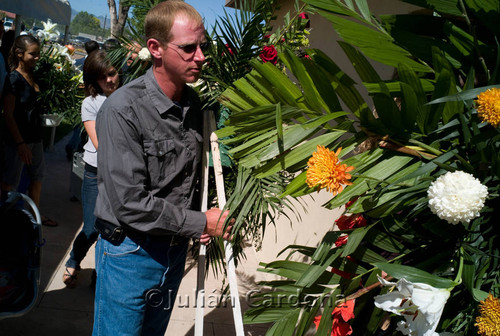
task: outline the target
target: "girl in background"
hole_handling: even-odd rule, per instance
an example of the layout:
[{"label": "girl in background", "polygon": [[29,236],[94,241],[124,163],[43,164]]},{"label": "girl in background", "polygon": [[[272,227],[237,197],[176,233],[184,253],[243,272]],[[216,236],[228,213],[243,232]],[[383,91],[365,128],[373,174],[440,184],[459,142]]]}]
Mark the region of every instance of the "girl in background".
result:
[{"label": "girl in background", "polygon": [[63,281],[67,287],[72,288],[76,286],[78,273],[80,270],[80,264],[89,249],[97,239],[98,235],[94,228],[95,219],[94,210],[98,191],[97,186],[97,156],[98,142],[95,127],[95,122],[99,109],[108,96],[114,92],[119,86],[119,75],[115,67],[110,64],[106,58],[106,53],[102,50],[98,50],[91,53],[86,59],[83,66],[83,77],[86,95],[81,107],[82,121],[89,138],[84,147],[84,154],[83,159],[85,163],[85,169],[81,194],[83,213],[83,228],[74,241],[72,250],[63,275]]},{"label": "girl in background", "polygon": [[[40,202],[40,197],[45,166],[42,139],[42,122],[40,109],[37,103],[37,97],[40,91],[33,75],[36,64],[40,57],[40,45],[37,39],[29,35],[21,35],[15,39],[9,54],[8,62],[10,71],[4,87],[4,117],[8,132],[6,140],[5,165],[1,186],[2,192],[2,197],[6,197],[8,191],[17,190],[24,166],[29,177],[28,195],[39,208]],[[49,226],[57,226],[56,222],[42,215],[42,224]]]}]

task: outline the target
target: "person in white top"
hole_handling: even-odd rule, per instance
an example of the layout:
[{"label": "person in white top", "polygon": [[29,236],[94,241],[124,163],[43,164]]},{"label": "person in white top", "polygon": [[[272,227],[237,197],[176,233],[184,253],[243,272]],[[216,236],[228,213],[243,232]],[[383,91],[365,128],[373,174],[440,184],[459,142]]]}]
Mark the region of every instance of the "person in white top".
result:
[{"label": "person in white top", "polygon": [[83,213],[83,226],[81,231],[75,239],[63,276],[63,281],[67,287],[72,288],[76,286],[78,273],[80,270],[80,264],[89,249],[97,239],[98,235],[94,228],[95,219],[94,210],[98,191],[97,186],[97,156],[98,142],[95,127],[97,114],[101,106],[108,96],[112,94],[119,86],[120,82],[118,71],[109,62],[106,58],[106,52],[102,50],[98,50],[91,53],[87,58],[83,66],[83,78],[87,97],[83,101],[81,109],[82,121],[89,138],[87,142],[84,146],[84,154],[83,159],[85,163],[85,169],[81,194]]}]

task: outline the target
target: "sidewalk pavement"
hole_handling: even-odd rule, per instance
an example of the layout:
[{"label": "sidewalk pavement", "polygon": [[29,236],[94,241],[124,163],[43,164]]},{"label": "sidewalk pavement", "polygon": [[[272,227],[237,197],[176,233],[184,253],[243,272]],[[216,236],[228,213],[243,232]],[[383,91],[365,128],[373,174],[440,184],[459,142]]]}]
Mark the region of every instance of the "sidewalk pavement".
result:
[{"label": "sidewalk pavement", "polygon": [[[41,282],[37,305],[29,312],[22,317],[0,320],[0,336],[56,336],[60,335],[83,336],[92,335],[94,293],[89,287],[94,261],[94,248],[92,247],[82,263],[82,270],[79,275],[77,288],[72,289],[66,288],[62,281],[62,277],[73,240],[80,230],[82,222],[81,202],[72,200],[73,195],[70,191],[71,162],[67,160],[64,148],[71,134],[54,145],[53,151],[45,153],[46,165],[46,175],[42,191],[40,213],[59,222],[57,227],[43,227],[43,232],[46,243],[42,250]],[[196,275],[197,269],[196,260],[188,257],[185,273],[166,335],[194,335]],[[211,271],[205,283],[206,302],[204,326],[204,335],[230,336],[235,335],[231,305],[225,307],[213,308],[216,299],[221,297],[221,289],[224,280],[222,276],[215,278]],[[247,252],[247,259],[238,268],[240,300],[243,312],[247,307],[244,294],[255,287],[257,263],[254,250],[251,246]],[[245,326],[245,335],[265,335],[266,328],[257,324],[256,326]]]}]

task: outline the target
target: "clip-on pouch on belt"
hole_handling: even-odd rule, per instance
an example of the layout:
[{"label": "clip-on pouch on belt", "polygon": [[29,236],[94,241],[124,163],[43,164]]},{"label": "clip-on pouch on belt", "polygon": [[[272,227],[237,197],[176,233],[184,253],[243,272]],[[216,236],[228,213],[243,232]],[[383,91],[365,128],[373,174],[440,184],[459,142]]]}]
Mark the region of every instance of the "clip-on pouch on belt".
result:
[{"label": "clip-on pouch on belt", "polygon": [[95,224],[95,228],[101,235],[104,239],[114,244],[120,244],[124,239],[126,235],[123,228],[114,224],[98,218],[96,218]]}]

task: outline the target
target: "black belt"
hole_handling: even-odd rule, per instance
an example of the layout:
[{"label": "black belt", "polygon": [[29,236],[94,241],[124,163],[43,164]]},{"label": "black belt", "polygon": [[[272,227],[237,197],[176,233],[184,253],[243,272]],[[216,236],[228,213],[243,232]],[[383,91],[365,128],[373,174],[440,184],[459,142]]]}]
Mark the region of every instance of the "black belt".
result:
[{"label": "black belt", "polygon": [[96,174],[97,174],[97,167],[95,167],[87,163],[85,163],[84,169],[89,172]]},{"label": "black belt", "polygon": [[153,242],[168,243],[171,245],[176,245],[187,240],[187,238],[175,235],[152,235],[136,230],[126,228],[122,227],[101,219],[96,218],[95,224],[95,228],[101,235],[101,237],[105,239],[114,244],[120,244],[124,240],[126,236],[135,241],[136,240],[143,241],[148,240]]}]

